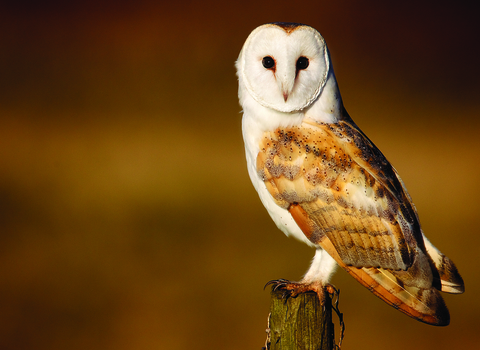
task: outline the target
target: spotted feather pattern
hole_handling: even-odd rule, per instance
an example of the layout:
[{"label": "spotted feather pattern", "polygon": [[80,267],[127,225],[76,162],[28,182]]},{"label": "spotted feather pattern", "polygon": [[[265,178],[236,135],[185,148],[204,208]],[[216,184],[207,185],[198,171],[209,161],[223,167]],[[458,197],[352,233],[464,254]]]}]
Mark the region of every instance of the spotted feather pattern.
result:
[{"label": "spotted feather pattern", "polygon": [[[278,129],[264,134],[261,140],[256,166],[258,174],[277,204],[283,208],[288,209],[299,226],[310,241],[321,246],[348,272],[381,299],[408,315],[426,323],[444,325],[449,324],[449,314],[441,296],[434,287],[434,280],[449,278],[446,273],[440,273],[426,249],[415,209],[397,173],[383,155],[348,117],[335,123],[320,123],[306,119],[301,125]],[[452,262],[457,281],[463,282]]]}]

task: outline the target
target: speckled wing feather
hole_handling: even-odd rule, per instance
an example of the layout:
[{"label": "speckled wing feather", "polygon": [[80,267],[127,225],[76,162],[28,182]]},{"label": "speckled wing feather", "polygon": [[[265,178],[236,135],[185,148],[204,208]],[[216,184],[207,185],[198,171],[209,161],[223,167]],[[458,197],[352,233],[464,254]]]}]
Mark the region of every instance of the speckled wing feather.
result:
[{"label": "speckled wing feather", "polygon": [[321,246],[350,274],[381,299],[408,315],[426,323],[444,325],[449,323],[448,311],[438,290],[442,285],[434,282],[442,278],[427,252],[415,210],[396,172],[383,155],[348,117],[334,124],[325,124],[307,120],[299,127],[284,128],[265,133],[260,143],[260,151],[257,157],[257,171],[277,204],[288,210],[309,240]]}]

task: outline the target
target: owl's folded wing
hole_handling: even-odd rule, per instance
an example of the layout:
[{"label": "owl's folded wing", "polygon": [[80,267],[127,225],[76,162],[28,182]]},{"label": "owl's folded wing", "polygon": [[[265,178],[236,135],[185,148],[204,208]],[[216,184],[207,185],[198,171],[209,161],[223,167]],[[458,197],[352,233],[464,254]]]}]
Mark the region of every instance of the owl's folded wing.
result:
[{"label": "owl's folded wing", "polygon": [[288,210],[308,238],[326,250],[344,269],[381,299],[410,316],[427,323],[445,326],[449,321],[448,311],[436,287],[435,280],[440,278],[437,267],[427,253],[415,209],[394,169],[376,147],[358,129],[352,122],[347,120],[335,124],[307,123],[299,127],[281,129],[265,134],[257,159],[257,170],[277,204]]}]

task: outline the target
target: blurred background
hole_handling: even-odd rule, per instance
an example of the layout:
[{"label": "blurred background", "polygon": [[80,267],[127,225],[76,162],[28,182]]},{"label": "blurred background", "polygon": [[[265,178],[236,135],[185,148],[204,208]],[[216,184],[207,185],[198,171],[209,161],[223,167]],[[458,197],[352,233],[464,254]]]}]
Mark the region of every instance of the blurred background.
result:
[{"label": "blurred background", "polygon": [[344,349],[477,349],[480,343],[478,328],[480,305],[477,267],[480,218],[478,211],[480,170],[478,37],[480,33],[477,12],[457,2],[424,2],[304,1],[300,2],[222,1],[12,1],[0,3],[0,349],[260,349],[264,343],[270,297],[263,285],[274,278],[301,279],[314,252],[278,231],[258,199],[246,172],[234,62],[247,36],[258,25],[274,21],[304,22],[322,32],[329,46],[338,81],[348,113],[397,168],[412,195],[428,238],[457,264],[466,282],[465,295],[444,295],[453,319],[447,328],[437,328],[414,321],[383,303],[341,270],[331,281],[341,290],[340,307],[346,322]]}]

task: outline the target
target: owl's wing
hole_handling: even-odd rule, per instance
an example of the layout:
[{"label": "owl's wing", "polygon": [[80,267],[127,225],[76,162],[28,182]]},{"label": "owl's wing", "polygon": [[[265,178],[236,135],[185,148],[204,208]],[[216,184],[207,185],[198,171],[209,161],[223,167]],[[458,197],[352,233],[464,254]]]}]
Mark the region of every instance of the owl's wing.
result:
[{"label": "owl's wing", "polygon": [[396,172],[383,155],[348,118],[335,124],[325,124],[313,122],[304,122],[301,127],[290,127],[265,134],[260,144],[260,151],[257,157],[257,170],[277,204],[288,210],[308,238],[326,250],[347,272],[384,301],[410,316],[426,323],[444,325],[449,324],[449,313],[436,287],[440,289],[442,284],[434,282],[441,278],[425,247],[416,212]]}]

